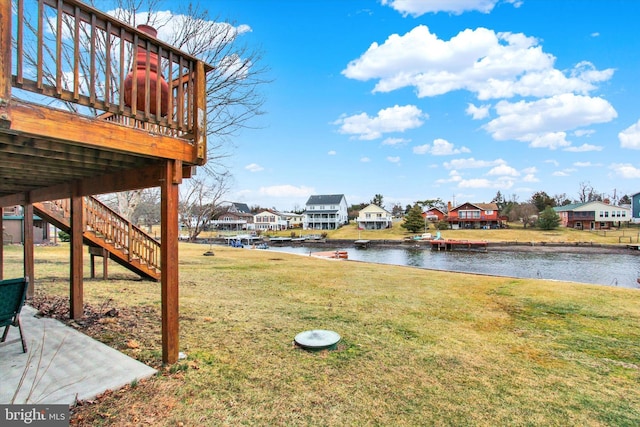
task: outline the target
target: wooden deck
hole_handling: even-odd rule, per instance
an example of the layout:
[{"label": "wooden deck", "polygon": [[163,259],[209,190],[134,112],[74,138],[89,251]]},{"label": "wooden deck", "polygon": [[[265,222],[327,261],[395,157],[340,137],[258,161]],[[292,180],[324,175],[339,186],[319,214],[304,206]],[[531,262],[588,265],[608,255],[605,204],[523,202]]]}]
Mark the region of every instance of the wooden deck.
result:
[{"label": "wooden deck", "polygon": [[432,250],[442,251],[463,250],[479,250],[486,251],[488,244],[486,241],[454,240],[453,239],[438,239],[430,241]]},{"label": "wooden deck", "polygon": [[[206,75],[213,67],[78,0],[0,0],[0,229],[2,225],[2,208],[21,204],[24,211],[24,275],[31,278],[29,295],[33,295],[38,279],[34,274],[33,227],[34,203],[68,199],[71,213],[70,224],[70,316],[79,319],[83,314],[83,198],[88,196],[157,187],[161,194],[161,250],[157,257],[161,272],[163,362],[174,363],[178,354],[178,189],[183,179],[190,178],[195,167],[206,164]],[[143,86],[133,85],[132,96],[136,99],[136,90],[145,90],[145,105],[127,105],[123,88],[125,79],[139,53],[148,59]],[[168,84],[168,113],[158,114],[160,97],[156,95],[157,105],[152,104],[149,61],[152,56],[162,61],[162,77]],[[2,238],[0,234],[0,280],[3,266]]]}]

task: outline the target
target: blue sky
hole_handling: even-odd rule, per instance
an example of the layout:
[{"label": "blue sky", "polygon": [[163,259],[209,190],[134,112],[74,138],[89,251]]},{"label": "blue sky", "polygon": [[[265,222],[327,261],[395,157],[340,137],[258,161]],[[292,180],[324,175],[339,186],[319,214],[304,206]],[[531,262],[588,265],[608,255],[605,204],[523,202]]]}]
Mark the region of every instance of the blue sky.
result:
[{"label": "blue sky", "polygon": [[227,199],[286,211],[302,207],[311,194],[345,194],[348,204],[368,202],[377,194],[383,194],[386,208],[398,203],[404,206],[418,200],[439,198],[446,202],[489,202],[499,190],[505,198],[526,202],[534,192],[544,191],[551,196],[563,193],[575,200],[581,183],[588,183],[607,197],[640,192],[640,34],[637,30],[640,2],[632,0],[324,0],[217,0],[206,3],[210,13],[246,27],[241,41],[261,50],[272,82],[264,88],[266,115],[260,117],[233,139],[233,156],[227,160],[235,180]]}]

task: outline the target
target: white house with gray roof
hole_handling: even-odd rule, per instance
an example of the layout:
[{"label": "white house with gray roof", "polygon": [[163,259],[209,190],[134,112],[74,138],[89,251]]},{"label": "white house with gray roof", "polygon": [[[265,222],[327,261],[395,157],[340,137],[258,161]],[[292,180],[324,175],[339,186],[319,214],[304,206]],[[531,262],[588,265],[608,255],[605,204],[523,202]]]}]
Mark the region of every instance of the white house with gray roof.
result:
[{"label": "white house with gray roof", "polygon": [[333,195],[311,195],[306,203],[306,208],[304,213],[303,228],[311,230],[334,230],[344,225],[348,224],[348,207],[346,199],[343,194],[337,194]]}]

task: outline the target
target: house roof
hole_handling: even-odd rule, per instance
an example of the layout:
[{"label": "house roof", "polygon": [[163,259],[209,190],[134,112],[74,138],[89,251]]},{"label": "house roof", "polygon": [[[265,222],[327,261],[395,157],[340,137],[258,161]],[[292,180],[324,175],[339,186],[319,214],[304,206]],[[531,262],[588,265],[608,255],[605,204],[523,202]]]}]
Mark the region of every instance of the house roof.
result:
[{"label": "house roof", "polygon": [[344,194],[335,194],[333,195],[314,195],[310,196],[306,204],[307,205],[318,205],[327,204],[332,205],[330,204],[336,205],[341,203],[342,199],[344,199]]},{"label": "house roof", "polygon": [[602,210],[611,209],[621,209],[630,210],[630,209],[622,206],[618,206],[605,203],[601,201],[593,201],[589,202],[586,202],[557,207],[553,207],[556,212],[576,211],[576,210],[585,211],[589,211],[598,209]]},{"label": "house roof", "polygon": [[561,212],[572,211],[585,205],[586,203],[582,202],[584,203],[578,203],[570,204],[562,206],[557,206],[553,208],[556,212]]},{"label": "house roof", "polygon": [[392,214],[385,209],[375,204],[370,204],[364,208],[359,211],[362,212],[381,212],[390,215]]},{"label": "house roof", "polygon": [[472,206],[477,208],[481,210],[488,211],[488,210],[499,211],[499,209],[496,203],[476,203],[466,202],[452,209],[452,211],[455,211],[463,207],[468,206]]},{"label": "house roof", "polygon": [[242,203],[232,202],[231,205],[236,212],[243,213],[251,213],[249,206],[245,203]]}]

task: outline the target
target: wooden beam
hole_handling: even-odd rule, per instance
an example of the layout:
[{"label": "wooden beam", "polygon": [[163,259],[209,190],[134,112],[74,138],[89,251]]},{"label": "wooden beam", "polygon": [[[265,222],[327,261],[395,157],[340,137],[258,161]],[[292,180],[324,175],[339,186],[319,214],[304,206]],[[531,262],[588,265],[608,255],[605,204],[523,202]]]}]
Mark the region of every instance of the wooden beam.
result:
[{"label": "wooden beam", "polygon": [[172,161],[166,161],[161,188],[161,294],[162,316],[162,358],[164,363],[171,364],[178,360],[179,340],[179,317],[178,246],[178,213],[179,185],[173,179],[177,172],[177,163]]},{"label": "wooden beam", "polygon": [[0,0],[0,128],[9,128],[12,120],[7,108],[11,98],[12,82],[11,84],[12,36],[12,0]]},{"label": "wooden beam", "polygon": [[4,212],[3,214],[3,209],[0,205],[0,280],[4,279],[3,273],[4,269],[4,231],[3,218]]},{"label": "wooden beam", "polygon": [[27,294],[28,299],[34,296],[35,283],[34,272],[34,223],[33,218],[34,214],[33,205],[29,203],[23,206],[24,213],[23,226],[24,229],[23,234],[24,238],[23,241],[23,248],[24,276],[29,278]]},{"label": "wooden beam", "polygon": [[83,317],[83,253],[82,249],[83,245],[83,200],[81,196],[75,195],[71,197],[71,233],[70,256],[71,260],[70,267],[70,319],[79,319]]},{"label": "wooden beam", "polygon": [[[152,165],[142,168],[98,176],[81,181],[77,190],[79,196],[86,196],[154,187],[160,186],[162,182],[164,171],[163,163]],[[24,204],[27,199],[34,203],[52,200],[70,198],[74,190],[74,184],[68,183],[34,190],[27,194],[23,193],[8,196],[0,197],[0,206],[5,207]],[[182,171],[182,178],[190,178],[190,167],[184,167],[176,171],[179,176]]]},{"label": "wooden beam", "polygon": [[193,164],[197,161],[193,152],[193,146],[188,141],[161,135],[112,123],[98,118],[90,118],[76,114],[18,100],[14,100],[8,107],[12,120],[10,129],[25,136],[45,139],[60,140],[62,135],[66,143],[120,152],[135,153],[140,156],[147,156],[153,158],[176,159]]}]

